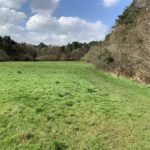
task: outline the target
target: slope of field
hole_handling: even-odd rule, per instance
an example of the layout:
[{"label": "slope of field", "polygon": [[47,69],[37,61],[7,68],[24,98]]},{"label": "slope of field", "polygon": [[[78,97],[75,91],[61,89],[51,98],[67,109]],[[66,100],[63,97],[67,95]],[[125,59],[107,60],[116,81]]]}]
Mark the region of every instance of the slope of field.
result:
[{"label": "slope of field", "polygon": [[15,62],[7,63],[0,63],[0,149],[3,150],[53,150],[61,150],[65,149],[74,150],[102,150],[107,149],[122,150],[126,149],[137,150],[146,150],[150,149],[150,91],[150,87],[145,85],[140,85],[132,81],[114,77],[96,70],[92,65],[80,62],[21,62],[19,63]]}]

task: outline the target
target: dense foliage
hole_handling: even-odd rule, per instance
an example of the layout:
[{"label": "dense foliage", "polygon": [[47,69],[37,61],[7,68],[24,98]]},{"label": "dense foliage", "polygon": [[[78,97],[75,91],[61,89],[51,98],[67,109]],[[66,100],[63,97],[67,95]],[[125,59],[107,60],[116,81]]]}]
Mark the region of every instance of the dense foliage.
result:
[{"label": "dense foliage", "polygon": [[133,78],[138,81],[148,83],[150,83],[150,28],[150,1],[148,0],[134,0],[132,4],[124,10],[123,14],[119,16],[113,29],[111,33],[107,35],[105,41],[98,45],[93,45],[85,56],[83,59],[92,63],[99,68],[112,73],[118,76],[124,76]]},{"label": "dense foliage", "polygon": [[69,45],[62,46],[58,46],[46,45],[43,43],[41,43],[37,46],[29,44],[23,43],[18,43],[14,41],[8,36],[3,36],[5,37],[0,37],[0,61],[34,61],[36,60],[40,61],[45,61],[68,60],[80,60],[84,55],[84,54],[88,52],[89,48],[89,46],[96,43],[97,42],[91,42],[90,44],[75,42],[67,44]]},{"label": "dense foliage", "polygon": [[131,6],[127,7],[124,11],[122,15],[119,15],[117,20],[116,21],[117,26],[119,24],[123,24],[128,25],[129,24],[133,24],[136,19],[136,15],[133,11]]}]

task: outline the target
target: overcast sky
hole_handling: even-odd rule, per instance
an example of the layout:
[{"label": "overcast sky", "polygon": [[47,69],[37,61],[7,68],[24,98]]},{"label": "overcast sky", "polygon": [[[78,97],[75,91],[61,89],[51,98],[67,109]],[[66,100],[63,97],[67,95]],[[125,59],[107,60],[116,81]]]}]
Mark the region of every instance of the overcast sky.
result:
[{"label": "overcast sky", "polygon": [[41,42],[48,44],[52,44],[59,45],[66,44],[73,41],[88,42],[98,40],[103,40],[108,33],[109,33],[111,28],[114,24],[117,16],[122,13],[123,9],[130,4],[133,0],[0,0],[0,35],[4,36],[5,35],[9,35],[15,40],[19,42],[25,42],[34,44],[38,44]]}]

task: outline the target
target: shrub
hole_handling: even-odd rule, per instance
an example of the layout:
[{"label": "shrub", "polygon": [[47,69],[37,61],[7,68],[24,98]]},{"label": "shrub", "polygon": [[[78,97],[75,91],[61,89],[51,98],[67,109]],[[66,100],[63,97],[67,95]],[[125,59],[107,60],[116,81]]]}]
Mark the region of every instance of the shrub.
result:
[{"label": "shrub", "polygon": [[131,6],[127,7],[124,11],[123,14],[118,16],[118,19],[116,19],[116,23],[117,25],[120,24],[126,24],[124,25],[133,24],[136,20],[136,12],[134,12],[131,8]]}]

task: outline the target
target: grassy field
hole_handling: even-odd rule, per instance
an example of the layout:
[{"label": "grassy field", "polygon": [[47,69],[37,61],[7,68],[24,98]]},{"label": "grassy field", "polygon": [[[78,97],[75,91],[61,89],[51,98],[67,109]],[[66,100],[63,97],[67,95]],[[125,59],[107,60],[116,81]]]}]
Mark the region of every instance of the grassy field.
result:
[{"label": "grassy field", "polygon": [[0,63],[0,150],[73,150],[150,150],[150,86],[140,85],[132,81],[124,79],[116,78],[95,69],[92,65],[81,62],[10,62],[6,63]]}]

